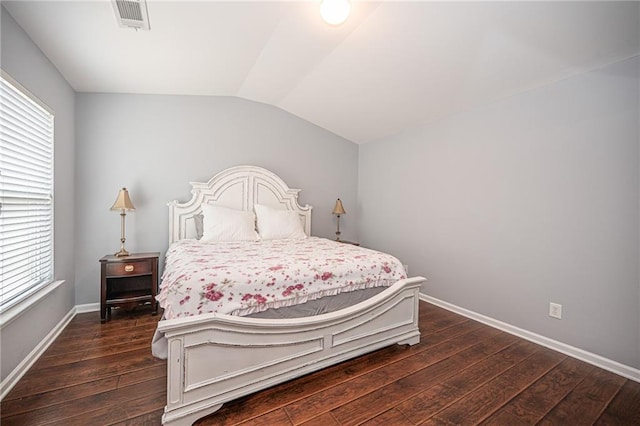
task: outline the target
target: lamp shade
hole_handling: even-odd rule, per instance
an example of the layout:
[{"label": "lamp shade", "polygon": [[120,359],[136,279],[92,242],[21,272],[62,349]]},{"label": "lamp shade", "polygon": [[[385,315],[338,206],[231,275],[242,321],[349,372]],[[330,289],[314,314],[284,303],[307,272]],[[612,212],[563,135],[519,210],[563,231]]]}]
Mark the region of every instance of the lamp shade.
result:
[{"label": "lamp shade", "polygon": [[116,200],[110,210],[117,210],[115,211],[122,210],[135,211],[135,207],[132,202],[129,196],[128,190],[126,188],[122,188],[119,192]]},{"label": "lamp shade", "polygon": [[346,214],[346,212],[340,199],[338,198],[335,205],[334,209],[332,213],[335,215],[339,215]]}]

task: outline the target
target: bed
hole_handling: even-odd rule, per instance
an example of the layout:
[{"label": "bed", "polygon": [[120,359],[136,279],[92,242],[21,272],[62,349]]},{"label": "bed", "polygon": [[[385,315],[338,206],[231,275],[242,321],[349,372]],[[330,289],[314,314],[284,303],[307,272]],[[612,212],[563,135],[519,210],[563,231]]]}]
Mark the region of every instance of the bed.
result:
[{"label": "bed", "polygon": [[[192,183],[191,199],[185,203],[169,202],[169,248],[159,298],[165,313],[158,325],[153,345],[154,355],[167,359],[167,403],[162,421],[166,425],[190,425],[198,419],[218,410],[225,402],[392,344],[417,344],[420,338],[418,327],[418,298],[422,277],[407,278],[399,261],[385,254],[311,236],[311,207],[298,205],[298,189],[291,189],[273,172],[254,166],[237,166],[219,173],[205,183]],[[208,244],[197,240],[202,234],[202,214],[212,209],[251,212],[261,209],[296,218],[302,235],[285,243],[277,239]],[[350,256],[358,259],[358,266],[345,267],[342,262]],[[364,269],[379,269],[374,278],[364,277]],[[205,266],[200,263],[214,257],[220,266]],[[263,216],[258,215],[258,227],[268,234]],[[263,263],[257,266],[245,263],[247,258],[254,258]],[[346,271],[359,273],[359,279],[348,278]],[[202,282],[202,287],[194,289],[194,282]],[[346,287],[335,287],[341,279]]]}]

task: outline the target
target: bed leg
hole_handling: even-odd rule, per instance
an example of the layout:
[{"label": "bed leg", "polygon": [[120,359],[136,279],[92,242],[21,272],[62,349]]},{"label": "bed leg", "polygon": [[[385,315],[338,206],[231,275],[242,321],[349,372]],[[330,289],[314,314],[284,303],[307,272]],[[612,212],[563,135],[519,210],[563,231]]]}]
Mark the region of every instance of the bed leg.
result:
[{"label": "bed leg", "polygon": [[419,343],[420,341],[420,336],[418,333],[418,335],[410,337],[410,338],[397,342],[398,345],[414,345]]},{"label": "bed leg", "polygon": [[221,408],[223,404],[219,404],[207,408],[194,413],[186,414],[178,417],[174,415],[168,415],[165,408],[165,413],[162,418],[162,426],[190,426],[194,424],[198,419],[205,417],[213,413]]}]

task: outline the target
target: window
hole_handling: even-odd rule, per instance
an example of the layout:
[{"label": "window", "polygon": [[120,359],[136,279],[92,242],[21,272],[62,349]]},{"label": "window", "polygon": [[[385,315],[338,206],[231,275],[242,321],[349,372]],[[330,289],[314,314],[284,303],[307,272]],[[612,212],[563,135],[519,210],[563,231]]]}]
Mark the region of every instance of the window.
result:
[{"label": "window", "polygon": [[47,107],[2,70],[0,81],[0,312],[24,300],[39,289],[53,281],[53,133],[54,115]]}]

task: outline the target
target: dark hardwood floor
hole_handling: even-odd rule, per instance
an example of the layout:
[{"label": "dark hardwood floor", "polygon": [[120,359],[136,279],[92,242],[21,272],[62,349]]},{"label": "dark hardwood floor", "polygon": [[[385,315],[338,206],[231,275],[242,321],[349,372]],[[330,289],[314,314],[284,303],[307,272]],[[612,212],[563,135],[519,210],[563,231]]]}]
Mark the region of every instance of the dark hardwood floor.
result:
[{"label": "dark hardwood floor", "polygon": [[[586,425],[640,425],[640,384],[428,304],[421,301],[420,314],[421,343],[412,347],[392,346],[226,404],[216,413],[199,421],[198,425],[402,425],[519,425],[523,424]],[[101,325],[98,312],[78,315],[1,403],[1,425],[61,424],[66,425],[159,425],[166,391],[166,363],[151,356],[150,343],[158,317],[152,317],[149,310],[140,309],[132,313],[114,312],[111,322]]]}]

